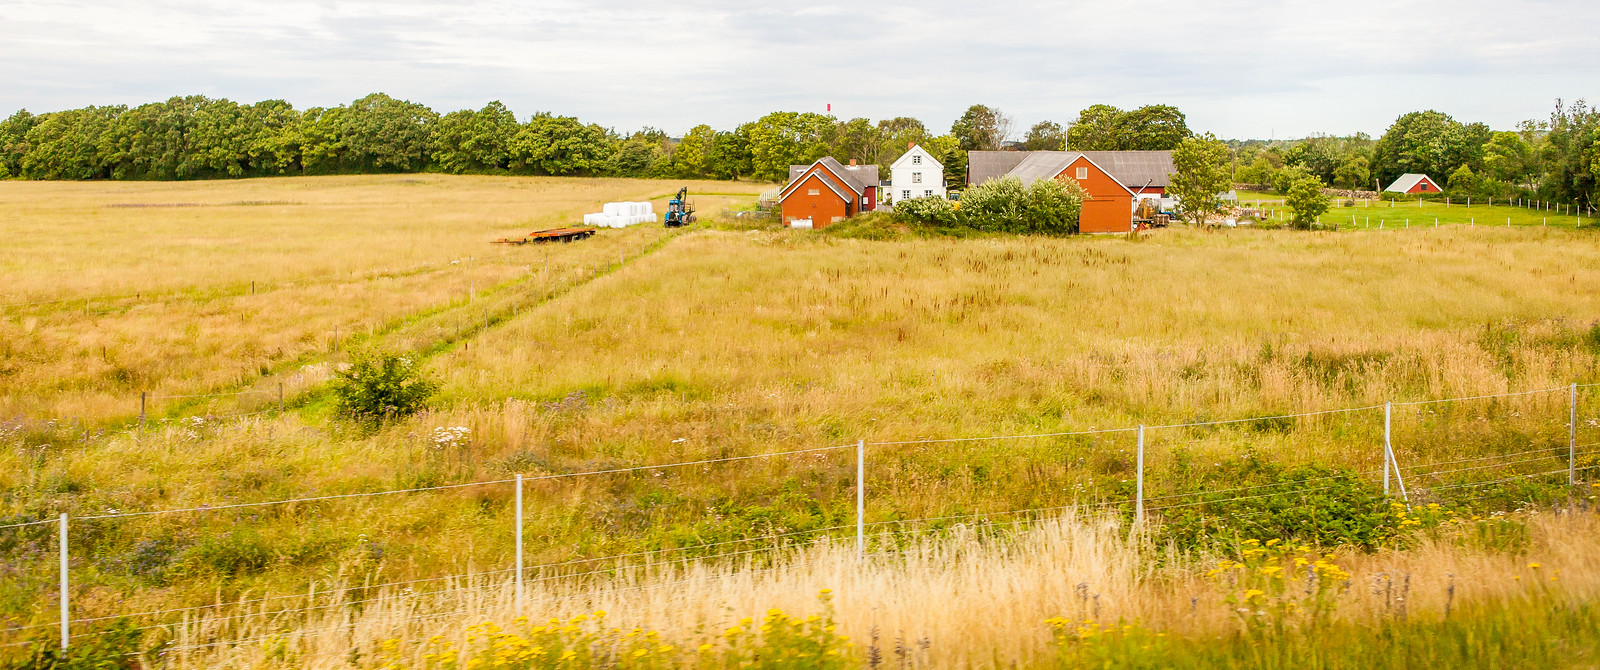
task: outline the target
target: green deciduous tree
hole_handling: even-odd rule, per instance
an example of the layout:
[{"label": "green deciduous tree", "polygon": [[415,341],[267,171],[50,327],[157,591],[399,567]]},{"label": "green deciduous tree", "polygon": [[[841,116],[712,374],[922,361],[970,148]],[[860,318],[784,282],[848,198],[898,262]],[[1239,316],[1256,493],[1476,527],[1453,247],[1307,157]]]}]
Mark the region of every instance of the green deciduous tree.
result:
[{"label": "green deciduous tree", "polygon": [[437,121],[437,114],[423,105],[393,98],[381,93],[375,93],[353,102],[341,117],[338,132],[342,149],[341,170],[371,172],[402,172],[419,170],[425,165],[432,124]]},{"label": "green deciduous tree", "polygon": [[1286,204],[1293,213],[1292,226],[1301,229],[1310,229],[1319,217],[1330,208],[1330,199],[1323,193],[1324,183],[1315,176],[1301,175],[1288,187],[1286,195]]},{"label": "green deciduous tree", "polygon": [[1205,225],[1207,216],[1221,214],[1223,207],[1222,195],[1231,189],[1231,178],[1226,164],[1229,154],[1227,146],[1208,133],[1204,136],[1189,137],[1182,141],[1173,152],[1174,173],[1171,178],[1169,193],[1179,199],[1182,216],[1191,224],[1199,226]]},{"label": "green deciduous tree", "polygon": [[29,179],[56,179],[77,180],[106,178],[110,176],[101,141],[117,119],[127,108],[119,106],[106,107],[90,107],[38,115],[36,122],[26,135],[27,152],[20,160],[21,175]]},{"label": "green deciduous tree", "polygon": [[1186,116],[1175,107],[1166,105],[1150,105],[1126,112],[1111,105],[1096,104],[1082,110],[1067,132],[1067,148],[1082,151],[1132,150],[1171,150],[1192,134],[1186,124]]},{"label": "green deciduous tree", "polygon": [[1569,106],[1558,101],[1542,141],[1545,167],[1544,183],[1538,186],[1542,195],[1553,200],[1571,203],[1583,208],[1595,205],[1600,194],[1600,108],[1589,107],[1585,101],[1580,100]]},{"label": "green deciduous tree", "polygon": [[953,123],[950,134],[959,139],[961,148],[965,150],[999,150],[1011,131],[1012,120],[997,109],[979,104],[970,107]]},{"label": "green deciduous tree", "polygon": [[1124,139],[1123,144],[1125,150],[1173,150],[1186,138],[1192,134],[1186,123],[1186,116],[1175,107],[1166,105],[1149,105],[1128,112],[1121,124]]},{"label": "green deciduous tree", "polygon": [[544,175],[590,175],[605,170],[614,153],[611,138],[605,130],[595,125],[586,125],[571,117],[561,117],[539,112],[519,128],[510,145],[511,168],[516,171]]},{"label": "green deciduous tree", "polygon": [[1077,119],[1071,123],[1068,132],[1067,145],[1071,150],[1083,151],[1116,150],[1121,147],[1122,134],[1121,123],[1125,113],[1117,107],[1103,104],[1097,104],[1081,110]]},{"label": "green deciduous tree", "polygon": [[1492,134],[1486,125],[1478,123],[1463,125],[1442,112],[1429,110],[1402,115],[1375,144],[1371,168],[1376,178],[1385,185],[1405,173],[1428,174],[1436,179],[1453,173],[1465,164],[1477,171],[1482,169],[1483,151]]},{"label": "green deciduous tree", "polygon": [[1359,154],[1348,154],[1333,173],[1333,183],[1340,188],[1353,189],[1365,189],[1373,186],[1369,181],[1371,176],[1368,161],[1365,157]]},{"label": "green deciduous tree", "polygon": [[710,163],[717,134],[709,125],[702,124],[694,127],[680,140],[674,148],[671,157],[671,171],[674,176],[684,178],[708,178],[713,176]]},{"label": "green deciduous tree", "polygon": [[22,159],[28,153],[27,135],[38,120],[24,108],[0,123],[0,179],[22,177]]},{"label": "green deciduous tree", "polygon": [[847,162],[853,159],[862,164],[872,164],[878,158],[879,140],[879,129],[869,119],[855,118],[837,124],[833,130],[830,143],[831,150],[828,154],[841,161]]},{"label": "green deciduous tree", "polygon": [[510,168],[511,158],[510,145],[520,127],[514,114],[499,101],[492,101],[480,110],[460,110],[446,114],[433,126],[430,144],[430,158],[434,165],[445,172],[460,173],[504,170]]},{"label": "green deciduous tree", "polygon": [[1037,123],[1028,130],[1023,140],[1023,148],[1030,151],[1045,150],[1064,150],[1066,146],[1066,130],[1058,123],[1049,120]]},{"label": "green deciduous tree", "polygon": [[1468,165],[1461,165],[1448,178],[1447,187],[1453,195],[1462,196],[1470,196],[1478,193],[1480,182],[1478,175],[1472,171]]},{"label": "green deciduous tree", "polygon": [[1272,186],[1275,191],[1281,194],[1287,194],[1293,185],[1307,177],[1317,178],[1301,166],[1288,165],[1274,172],[1272,179]]},{"label": "green deciduous tree", "polygon": [[961,148],[959,139],[952,135],[944,135],[935,137],[927,137],[920,142],[921,146],[929,152],[931,156],[943,165],[945,185],[947,189],[961,189],[965,187],[968,168],[968,153]]},{"label": "green deciduous tree", "polygon": [[1234,178],[1240,183],[1257,185],[1266,188],[1270,188],[1275,171],[1274,167],[1265,155],[1258,155],[1253,162],[1238,171]]},{"label": "green deciduous tree", "polygon": [[833,117],[814,113],[774,112],[760,118],[751,125],[748,132],[752,166],[752,177],[763,181],[780,182],[787,180],[789,165],[808,164],[827,155],[831,148],[829,143],[837,120]]},{"label": "green deciduous tree", "polygon": [[713,141],[709,160],[712,173],[717,179],[738,179],[750,177],[754,171],[751,135],[752,123],[738,125],[732,132],[717,133]]},{"label": "green deciduous tree", "polygon": [[931,136],[921,121],[911,117],[898,117],[879,121],[877,126],[878,146],[875,163],[882,166],[889,166],[906,151],[910,144],[921,143],[926,147],[926,142]]}]

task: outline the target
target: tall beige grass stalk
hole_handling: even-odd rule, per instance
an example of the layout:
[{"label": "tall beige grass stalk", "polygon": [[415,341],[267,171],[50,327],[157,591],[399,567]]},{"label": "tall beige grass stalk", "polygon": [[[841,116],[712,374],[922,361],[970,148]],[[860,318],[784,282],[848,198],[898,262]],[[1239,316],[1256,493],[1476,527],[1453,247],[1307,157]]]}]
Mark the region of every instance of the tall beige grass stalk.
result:
[{"label": "tall beige grass stalk", "polygon": [[[370,656],[387,641],[398,640],[402,655],[418,665],[427,639],[437,635],[461,643],[467,626],[489,620],[509,628],[519,615],[538,621],[604,610],[608,625],[659,631],[666,640],[692,645],[708,639],[743,616],[758,616],[771,607],[798,614],[815,612],[820,589],[833,589],[836,623],[862,650],[876,631],[881,648],[926,641],[925,663],[933,668],[1000,667],[1041,662],[1049,651],[1047,617],[1135,622],[1178,635],[1228,635],[1238,626],[1232,608],[1222,601],[1229,589],[1202,576],[1210,556],[1174,556],[1157,563],[1157,549],[1113,520],[1067,514],[1018,532],[992,535],[959,528],[939,537],[913,540],[891,554],[875,554],[859,562],[851,544],[816,544],[783,557],[778,563],[660,563],[589,581],[542,581],[531,575],[523,611],[517,612],[510,578],[466,579],[432,595],[389,588],[358,607],[326,607],[301,620],[278,619],[270,615],[227,620],[199,619],[178,627],[171,667],[346,667],[354,648]],[[1352,574],[1349,587],[1338,599],[1337,618],[1361,623],[1399,616],[1441,617],[1447,600],[1457,607],[1474,600],[1511,599],[1538,592],[1580,599],[1600,593],[1600,525],[1593,514],[1542,514],[1529,518],[1533,543],[1528,554],[1503,554],[1463,548],[1451,536],[1428,541],[1415,549],[1336,557]],[[1387,594],[1370,588],[1381,581],[1391,586]]]}]

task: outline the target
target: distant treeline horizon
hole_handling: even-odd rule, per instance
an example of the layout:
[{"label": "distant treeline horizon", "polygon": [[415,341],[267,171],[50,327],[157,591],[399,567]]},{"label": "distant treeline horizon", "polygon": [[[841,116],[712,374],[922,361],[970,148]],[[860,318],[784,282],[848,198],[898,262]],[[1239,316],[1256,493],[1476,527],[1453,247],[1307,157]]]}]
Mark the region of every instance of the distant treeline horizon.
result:
[{"label": "distant treeline horizon", "polygon": [[[497,100],[480,109],[440,113],[420,104],[375,93],[345,105],[299,109],[280,99],[249,104],[188,95],[136,106],[96,106],[37,114],[22,109],[0,123],[0,178],[42,180],[189,180],[268,176],[432,172],[463,174],[555,175],[783,181],[791,164],[805,164],[823,156],[887,166],[915,141],[945,165],[947,182],[958,189],[965,182],[967,150],[1171,150],[1193,133],[1179,108],[1160,104],[1125,110],[1108,105],[1091,105],[1066,124],[1043,120],[1017,135],[1005,113],[984,105],[973,105],[944,133],[933,132],[915,117],[876,120],[798,112],[774,112],[725,132],[701,123],[677,139],[654,127],[626,133],[542,111],[522,120]],[[1525,120],[1514,130],[1496,131],[1481,123],[1463,123],[1432,109],[1401,115],[1381,138],[1317,136],[1292,140],[1229,140],[1229,160],[1236,182],[1271,186],[1285,170],[1316,176],[1332,187],[1380,189],[1403,173],[1424,173],[1457,192],[1505,196],[1521,194],[1587,205],[1593,202],[1600,173],[1600,112],[1581,101],[1557,107],[1548,120]]]}]

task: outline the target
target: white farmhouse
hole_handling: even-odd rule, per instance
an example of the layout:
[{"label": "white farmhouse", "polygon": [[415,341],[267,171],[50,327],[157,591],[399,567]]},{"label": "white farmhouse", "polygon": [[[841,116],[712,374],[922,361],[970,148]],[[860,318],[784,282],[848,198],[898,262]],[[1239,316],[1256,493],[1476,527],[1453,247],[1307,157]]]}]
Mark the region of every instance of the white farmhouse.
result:
[{"label": "white farmhouse", "polygon": [[894,203],[915,198],[933,196],[945,198],[947,194],[943,177],[943,167],[928,151],[913,143],[904,154],[891,165],[891,187],[888,194]]}]

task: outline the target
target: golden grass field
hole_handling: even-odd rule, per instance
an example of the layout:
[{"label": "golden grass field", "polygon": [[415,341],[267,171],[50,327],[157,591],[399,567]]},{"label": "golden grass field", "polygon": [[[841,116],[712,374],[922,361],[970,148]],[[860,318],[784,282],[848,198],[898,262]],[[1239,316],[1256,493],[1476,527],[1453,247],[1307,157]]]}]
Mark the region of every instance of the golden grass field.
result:
[{"label": "golden grass field", "polygon": [[[0,260],[0,441],[0,521],[165,509],[466,483],[854,444],[1091,430],[1265,416],[1563,387],[1600,380],[1600,236],[1584,228],[1455,226],[1328,232],[1166,229],[1139,237],[858,239],[736,223],[716,212],[750,203],[764,184],[690,183],[707,224],[678,232],[642,225],[570,245],[499,247],[489,240],[569,223],[608,200],[656,199],[676,191],[678,182],[428,176],[141,184],[0,182],[0,230],[20,250]],[[1227,622],[1217,599],[1191,622],[1171,612],[1191,594],[1203,557],[1155,562],[1160,548],[1127,540],[1127,529],[1071,518],[998,543],[939,531],[863,571],[852,571],[853,549],[814,548],[744,573],[735,558],[540,585],[538,615],[568,616],[601,606],[623,621],[687,638],[731,607],[743,617],[775,606],[803,613],[818,588],[835,588],[840,625],[858,642],[869,628],[933,639],[943,668],[1041,662],[1048,654],[1042,617],[1072,614],[1071,585],[1089,580],[1106,604],[1101,620],[1130,617],[1173,632],[1223,631]],[[502,484],[405,495],[77,522],[87,554],[76,565],[79,617],[98,617],[367,584],[503,570],[511,559],[510,486]],[[853,517],[853,449],[660,471],[541,481],[528,487],[528,563],[545,564],[636,552],[692,548],[787,533],[848,538]],[[1132,433],[875,446],[869,450],[868,522],[1005,512],[1129,498]],[[1183,462],[1203,468],[1249,453],[1278,464],[1309,463],[1369,473],[1381,466],[1382,411],[1371,409],[1284,422],[1151,430],[1148,496],[1177,492]],[[1394,445],[1402,467],[1541,450],[1534,467],[1564,465],[1567,397],[1561,392],[1396,408]],[[503,581],[464,594],[475,613],[401,623],[401,590],[362,590],[381,605],[339,611],[361,625],[356,638],[319,636],[323,615],[208,619],[170,634],[182,644],[212,642],[203,628],[238,639],[303,628],[313,641],[292,659],[257,644],[200,648],[181,667],[335,666],[353,644],[369,651],[398,630],[412,644],[435,632],[457,636],[466,617],[510,618]],[[1567,567],[1572,597],[1588,597],[1600,580],[1595,549],[1590,515],[1529,517],[1535,538],[1521,553],[1471,550],[1435,540],[1408,551],[1340,554],[1361,576],[1410,569],[1431,609],[1446,563],[1497,598],[1514,568],[1532,557]],[[412,351],[444,386],[434,411],[372,433],[329,417],[325,380],[353,346]],[[38,525],[0,538],[10,578],[0,590],[0,618],[21,626],[54,622],[52,531]],[[1579,401],[1583,465],[1600,464],[1600,390],[1586,386]],[[1451,478],[1412,472],[1420,501]],[[131,428],[141,391],[151,395],[147,429]],[[704,576],[707,587],[674,588],[674,569]],[[441,446],[432,430],[458,426],[470,436]],[[161,397],[237,391],[251,394],[210,399]],[[1351,603],[1352,621],[1368,616],[1372,605]],[[274,411],[281,383],[289,412]]]},{"label": "golden grass field", "polygon": [[[670,185],[640,180],[526,179],[411,175],[193,183],[76,183],[0,182],[0,218],[11,241],[0,265],[0,304],[5,304],[0,340],[5,342],[0,415],[97,421],[138,415],[139,394],[179,395],[226,391],[251,383],[275,402],[278,379],[332,350],[336,331],[345,339],[409,329],[409,339],[435,337],[481,320],[511,293],[527,301],[640,249],[665,234],[659,227],[610,231],[569,250],[489,245],[492,240],[574,223],[607,201],[653,199],[661,210]],[[754,194],[756,185],[690,184],[717,193]],[[726,196],[701,195],[699,204],[713,214],[727,201]],[[151,401],[148,410],[157,414],[173,403]]]}]

